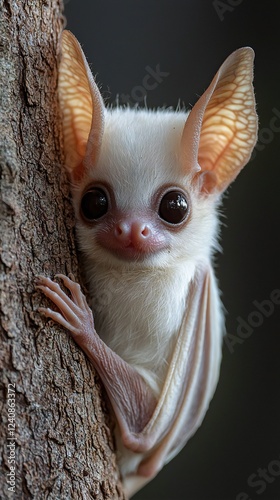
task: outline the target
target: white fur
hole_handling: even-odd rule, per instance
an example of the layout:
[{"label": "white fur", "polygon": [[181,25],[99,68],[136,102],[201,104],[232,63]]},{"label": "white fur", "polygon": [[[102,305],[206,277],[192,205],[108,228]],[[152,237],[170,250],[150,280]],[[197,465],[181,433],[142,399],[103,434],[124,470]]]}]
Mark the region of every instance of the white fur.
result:
[{"label": "white fur", "polygon": [[[104,341],[127,362],[138,370],[147,381],[158,397],[165,377],[174,338],[178,332],[185,310],[185,302],[190,282],[198,265],[204,262],[209,262],[213,248],[216,244],[217,226],[216,199],[210,196],[202,196],[191,184],[193,172],[185,172],[179,161],[180,141],[187,114],[182,112],[118,109],[106,111],[105,120],[105,129],[100,156],[97,166],[89,170],[89,174],[75,194],[76,210],[78,219],[77,230],[79,245],[83,255],[97,332]],[[112,186],[118,208],[128,212],[150,207],[156,192],[165,184],[184,188],[187,193],[190,206],[189,220],[179,232],[174,233],[170,230],[170,249],[150,257],[144,262],[122,262],[95,244],[95,227],[88,227],[79,219],[78,212],[80,194],[86,185],[92,183],[108,183]]]}]

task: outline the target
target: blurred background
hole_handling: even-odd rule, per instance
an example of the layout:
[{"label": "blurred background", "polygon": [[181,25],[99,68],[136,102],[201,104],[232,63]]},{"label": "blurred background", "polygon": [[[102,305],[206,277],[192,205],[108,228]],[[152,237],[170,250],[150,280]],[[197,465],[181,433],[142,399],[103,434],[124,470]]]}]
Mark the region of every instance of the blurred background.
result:
[{"label": "blurred background", "polygon": [[[221,241],[224,253],[218,255],[216,269],[226,311],[226,328],[229,335],[225,342],[219,385],[202,426],[180,454],[160,472],[156,478],[135,496],[135,500],[280,500],[280,304],[269,305],[266,301],[267,313],[252,314],[257,310],[256,304],[277,297],[275,290],[280,290],[279,260],[280,166],[280,3],[248,0],[205,1],[201,0],[119,0],[69,0],[64,3],[67,27],[76,35],[82,46],[107,104],[114,103],[118,94],[120,103],[143,106],[146,99],[148,107],[177,106],[179,99],[187,106],[193,105],[206,88],[223,60],[235,49],[248,45],[255,49],[255,89],[260,121],[259,140],[252,159],[224,197]],[[145,90],[145,75],[158,66],[163,74],[154,89]],[[245,340],[240,337],[239,326],[242,321],[253,324]]]}]

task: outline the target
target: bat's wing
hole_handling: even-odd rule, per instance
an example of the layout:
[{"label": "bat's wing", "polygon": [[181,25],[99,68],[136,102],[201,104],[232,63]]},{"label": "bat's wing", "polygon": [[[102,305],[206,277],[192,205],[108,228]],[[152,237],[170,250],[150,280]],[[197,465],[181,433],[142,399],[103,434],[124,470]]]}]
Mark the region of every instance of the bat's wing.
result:
[{"label": "bat's wing", "polygon": [[197,272],[191,285],[186,304],[186,312],[170,362],[168,373],[156,408],[150,421],[143,431],[143,434],[152,435],[158,444],[148,453],[138,468],[138,474],[146,477],[132,476],[125,479],[126,492],[131,495],[147,482],[147,477],[152,478],[173,456],[177,454],[200,425],[207,410],[217,384],[221,358],[222,336],[222,326],[221,307],[216,282],[210,266]]}]

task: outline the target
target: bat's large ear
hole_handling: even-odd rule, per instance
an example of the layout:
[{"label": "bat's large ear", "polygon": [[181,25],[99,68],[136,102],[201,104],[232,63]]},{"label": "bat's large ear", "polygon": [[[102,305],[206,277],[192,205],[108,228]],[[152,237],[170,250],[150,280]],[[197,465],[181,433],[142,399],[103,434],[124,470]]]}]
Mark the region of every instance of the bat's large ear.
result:
[{"label": "bat's large ear", "polygon": [[62,34],[61,45],[62,56],[59,71],[59,97],[60,105],[63,121],[63,125],[65,156],[65,166],[73,179],[78,180],[83,174],[88,162],[93,166],[97,161],[102,139],[104,124],[104,106],[102,98],[94,80],[80,45],[74,36],[70,31],[65,30]]},{"label": "bat's large ear", "polygon": [[184,168],[198,172],[194,179],[199,181],[201,190],[205,192],[214,192],[221,193],[233,181],[250,157],[257,138],[258,121],[255,106],[254,91],[252,85],[254,52],[249,46],[238,50],[231,54],[222,65],[208,88],[197,102],[191,111],[184,128],[182,138],[182,157]]}]

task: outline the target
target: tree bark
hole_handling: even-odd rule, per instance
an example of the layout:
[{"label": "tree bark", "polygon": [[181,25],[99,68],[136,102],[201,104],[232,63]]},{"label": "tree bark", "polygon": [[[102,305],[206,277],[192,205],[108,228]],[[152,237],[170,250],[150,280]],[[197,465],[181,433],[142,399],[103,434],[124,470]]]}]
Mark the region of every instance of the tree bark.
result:
[{"label": "tree bark", "polygon": [[1,88],[2,112],[0,136],[1,152],[0,264],[1,268],[0,381],[1,398],[0,403],[1,426],[0,433],[0,498],[27,499],[115,499],[124,498],[119,480],[110,428],[110,422],[101,387],[93,367],[63,329],[42,318],[36,310],[39,305],[46,305],[47,301],[34,287],[34,277],[39,274],[52,277],[58,273],[79,275],[73,232],[74,221],[66,176],[63,172],[62,140],[57,95],[57,76],[59,56],[58,42],[64,22],[60,0],[0,0],[1,19]]}]

